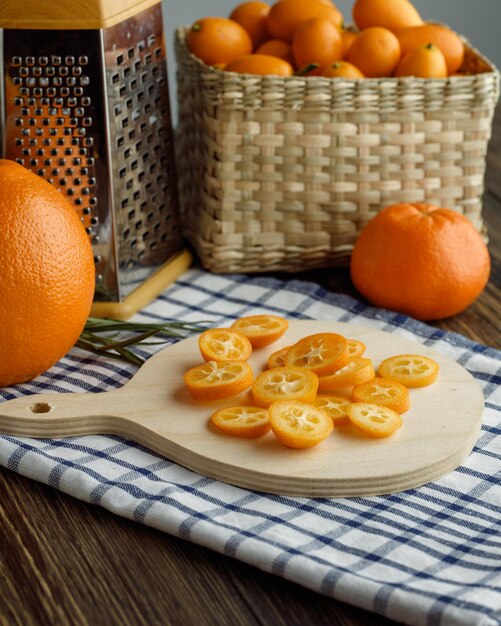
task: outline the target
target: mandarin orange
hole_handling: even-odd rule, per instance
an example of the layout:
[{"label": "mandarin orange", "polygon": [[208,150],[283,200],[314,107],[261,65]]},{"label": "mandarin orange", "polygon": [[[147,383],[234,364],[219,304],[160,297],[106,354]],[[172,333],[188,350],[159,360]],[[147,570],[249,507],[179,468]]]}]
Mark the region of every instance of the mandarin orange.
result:
[{"label": "mandarin orange", "polygon": [[321,67],[333,62],[341,59],[343,54],[343,45],[339,29],[330,20],[323,18],[314,18],[305,22],[298,27],[294,35],[292,46],[295,62],[297,67],[302,68],[311,64],[315,64]]},{"label": "mandarin orange", "polygon": [[368,78],[391,76],[396,68],[401,56],[400,45],[397,37],[390,30],[380,27],[370,27],[363,31],[352,43],[346,55],[346,60],[354,65]]},{"label": "mandarin orange", "polygon": [[249,34],[253,43],[254,48],[260,46],[269,36],[267,25],[267,18],[270,10],[270,6],[264,2],[256,1],[248,1],[238,5],[231,13],[229,17],[241,25]]},{"label": "mandarin orange", "polygon": [[253,48],[251,37],[243,27],[235,21],[218,17],[208,17],[196,21],[191,27],[187,35],[187,43],[189,50],[208,65],[215,65],[226,64],[243,55],[250,54]]},{"label": "mandarin orange", "polygon": [[335,5],[324,0],[280,0],[272,6],[269,14],[267,23],[268,29],[272,37],[278,39],[288,41],[292,41],[295,32],[300,25],[310,19],[320,17],[328,19],[334,23],[339,29],[342,25],[343,19],[342,15]]},{"label": "mandarin orange", "polygon": [[488,250],[480,235],[468,218],[452,210],[424,204],[408,204],[402,203],[385,208],[365,226],[355,244],[351,260],[351,277],[358,291],[374,305],[407,314],[421,320],[435,320],[452,316],[466,309],[482,292],[488,280],[490,272],[490,258]]},{"label": "mandarin orange", "polygon": [[420,78],[447,78],[447,65],[444,56],[438,47],[432,44],[428,44],[424,46],[419,46],[408,53],[401,59],[395,71],[395,76],[398,77],[412,76]]},{"label": "mandarin orange", "polygon": [[412,3],[408,0],[356,0],[353,9],[353,18],[355,23],[361,31],[371,27],[376,26],[383,27],[395,32],[405,28],[422,25],[423,21],[419,13]]},{"label": "mandarin orange", "polygon": [[364,78],[364,74],[354,65],[346,61],[337,61],[327,66],[322,69],[322,76],[326,77],[335,78],[358,79]]},{"label": "mandarin orange", "polygon": [[424,25],[407,28],[397,33],[398,38],[400,43],[402,56],[404,56],[419,46],[423,46],[431,43],[438,47],[444,55],[447,64],[448,74],[451,75],[455,73],[459,70],[463,63],[465,52],[464,44],[458,34],[453,31],[449,28],[436,24],[422,24]]},{"label": "mandarin orange", "polygon": [[275,39],[271,39],[266,42],[256,49],[255,53],[276,57],[280,58],[288,62],[291,66],[295,66],[291,43]]}]

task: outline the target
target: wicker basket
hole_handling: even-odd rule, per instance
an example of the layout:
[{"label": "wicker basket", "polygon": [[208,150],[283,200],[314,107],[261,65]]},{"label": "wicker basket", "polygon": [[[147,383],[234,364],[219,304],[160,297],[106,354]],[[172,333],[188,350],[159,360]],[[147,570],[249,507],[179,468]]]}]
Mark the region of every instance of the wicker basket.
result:
[{"label": "wicker basket", "polygon": [[482,208],[486,155],[499,88],[499,72],[475,50],[468,46],[463,70],[471,74],[440,80],[405,78],[366,79],[358,81],[312,77],[278,78],[233,74],[208,67],[188,51],[185,41],[186,28],[176,30],[179,113],[177,144],[181,209],[186,235],[206,268],[217,273],[233,272],[292,271],[346,264],[359,231],[383,207],[401,201],[433,203],[452,208],[468,216],[479,231],[483,231]]}]

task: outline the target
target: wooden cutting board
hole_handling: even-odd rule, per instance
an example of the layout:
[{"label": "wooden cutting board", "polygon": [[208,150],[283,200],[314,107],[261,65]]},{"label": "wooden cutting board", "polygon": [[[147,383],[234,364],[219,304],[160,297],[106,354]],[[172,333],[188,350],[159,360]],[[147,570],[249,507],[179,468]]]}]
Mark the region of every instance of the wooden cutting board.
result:
[{"label": "wooden cutting board", "polygon": [[396,354],[415,353],[430,356],[440,364],[439,380],[428,388],[410,390],[412,407],[403,417],[403,427],[389,439],[371,440],[358,434],[349,426],[336,428],[329,438],[314,448],[299,450],[284,448],[271,433],[257,440],[242,440],[219,433],[208,422],[210,416],[218,407],[250,403],[250,392],[222,401],[201,403],[192,400],[183,383],[183,372],[202,361],[198,348],[198,337],[194,336],[166,348],[148,360],[128,383],[120,389],[96,394],[48,394],[23,397],[0,404],[0,432],[17,436],[59,438],[90,434],[114,434],[129,438],[194,471],[237,486],[277,494],[311,497],[349,497],[388,494],[413,488],[437,479],[458,467],[472,450],[480,431],[484,402],[482,391],[471,375],[457,363],[427,347],[401,336],[350,324],[313,321],[293,321],[282,340],[262,350],[256,350],[249,361],[256,375],[264,369],[269,354],[311,333],[332,332],[363,341],[367,347],[366,355],[377,365],[385,358]]}]

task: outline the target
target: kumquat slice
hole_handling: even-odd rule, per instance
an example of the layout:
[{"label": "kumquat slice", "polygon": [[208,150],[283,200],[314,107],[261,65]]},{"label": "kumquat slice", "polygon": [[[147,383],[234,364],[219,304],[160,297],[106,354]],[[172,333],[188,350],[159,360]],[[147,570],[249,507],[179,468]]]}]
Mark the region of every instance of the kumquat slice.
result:
[{"label": "kumquat slice", "polygon": [[373,438],[382,438],[389,437],[402,427],[402,419],[398,413],[387,407],[369,403],[359,402],[351,404],[348,408],[348,417],[351,424],[356,430],[368,437]]},{"label": "kumquat slice", "polygon": [[437,379],[439,372],[439,365],[431,358],[419,355],[409,354],[404,354],[391,357],[383,361],[378,368],[378,372],[382,377],[395,380],[409,388],[421,388],[433,384]]},{"label": "kumquat slice", "polygon": [[282,400],[272,404],[269,410],[271,427],[276,437],[283,445],[293,448],[307,448],[317,445],[328,437],[333,432],[333,423],[329,416],[317,407],[306,403],[293,400]]},{"label": "kumquat slice", "polygon": [[313,402],[316,396],[318,388],[318,377],[312,372],[305,369],[293,367],[277,367],[263,372],[257,376],[252,387],[254,401],[257,406],[266,407],[270,406],[273,402],[284,399],[293,400],[291,399],[307,402]]},{"label": "kumquat slice", "polygon": [[285,359],[286,366],[294,366],[308,369],[320,376],[328,375],[346,365],[349,359],[349,355],[347,341],[343,336],[333,333],[320,333],[305,337],[290,347]]},{"label": "kumquat slice", "polygon": [[358,385],[368,381],[375,377],[375,371],[371,360],[367,358],[355,358],[342,368],[330,375],[319,377],[319,390],[321,393],[335,391],[347,387]]},{"label": "kumquat slice", "polygon": [[354,359],[357,358],[362,357],[366,349],[366,347],[364,343],[358,340],[352,339],[347,339],[348,349],[350,359]]},{"label": "kumquat slice", "polygon": [[247,361],[252,353],[252,346],[248,338],[241,333],[231,329],[221,328],[205,330],[199,337],[199,346],[202,356],[205,361],[215,361],[219,362],[236,361]]},{"label": "kumquat slice", "polygon": [[283,367],[285,364],[285,357],[290,347],[288,346],[276,351],[269,356],[267,360],[267,365],[270,369],[278,367]]},{"label": "kumquat slice", "polygon": [[253,347],[260,348],[271,344],[278,340],[288,329],[288,321],[281,317],[270,315],[257,315],[240,318],[232,324],[231,328],[245,335],[250,341]]},{"label": "kumquat slice", "polygon": [[402,414],[409,410],[410,406],[410,396],[407,387],[396,381],[380,377],[376,377],[371,380],[354,387],[352,393],[352,402],[362,402],[379,405],[387,407],[400,414]]},{"label": "kumquat slice", "polygon": [[234,406],[220,409],[211,416],[211,422],[221,431],[229,435],[242,438],[255,438],[260,437],[270,431],[270,424],[269,413],[267,409],[253,406]]},{"label": "kumquat slice", "polygon": [[226,398],[242,392],[251,387],[253,380],[253,373],[249,363],[239,361],[219,363],[215,361],[211,361],[206,363],[193,367],[184,374],[184,380],[192,397],[197,400],[204,401]]},{"label": "kumquat slice", "polygon": [[347,411],[348,407],[351,403],[351,401],[342,397],[331,395],[317,395],[314,404],[328,415],[332,419],[334,426],[339,426],[349,423]]}]

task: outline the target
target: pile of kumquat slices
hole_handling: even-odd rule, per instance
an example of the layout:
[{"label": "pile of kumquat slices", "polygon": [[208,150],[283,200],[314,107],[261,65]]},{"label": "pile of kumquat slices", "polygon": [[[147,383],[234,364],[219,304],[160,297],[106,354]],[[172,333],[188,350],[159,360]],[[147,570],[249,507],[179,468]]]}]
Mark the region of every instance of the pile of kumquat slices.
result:
[{"label": "pile of kumquat slices", "polygon": [[362,342],[334,333],[319,333],[306,336],[295,343],[271,354],[267,360],[267,369],[255,377],[247,361],[254,350],[270,345],[282,337],[288,329],[288,321],[281,317],[270,315],[257,315],[238,319],[230,328],[209,329],[199,336],[199,346],[204,362],[188,370],[184,376],[185,383],[194,400],[201,401],[230,398],[251,388],[253,405],[220,408],[209,419],[223,433],[243,438],[256,438],[272,431],[280,442],[289,448],[307,448],[317,445],[328,437],[336,426],[348,424],[368,438],[382,438],[390,436],[402,427],[401,415],[408,411],[411,405],[409,389],[424,387],[435,383],[439,372],[439,365],[431,358],[414,354],[400,354],[386,359],[375,369],[372,360],[364,356],[366,347]]}]

